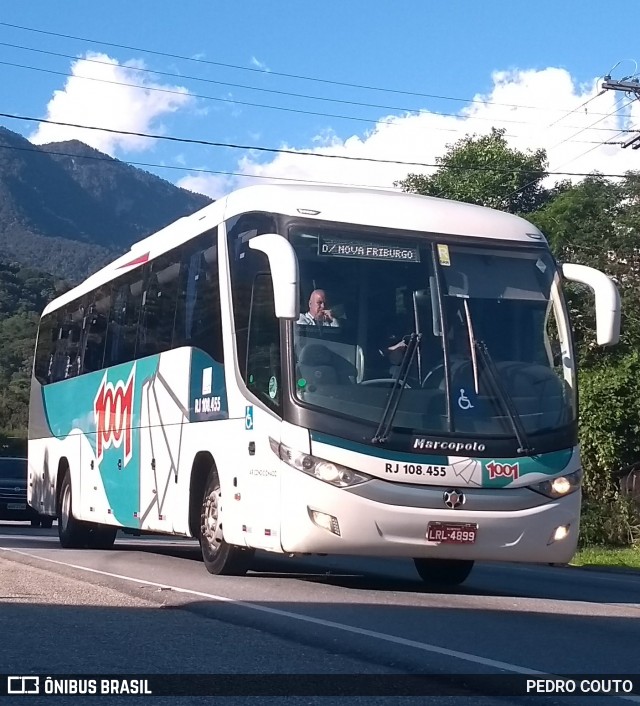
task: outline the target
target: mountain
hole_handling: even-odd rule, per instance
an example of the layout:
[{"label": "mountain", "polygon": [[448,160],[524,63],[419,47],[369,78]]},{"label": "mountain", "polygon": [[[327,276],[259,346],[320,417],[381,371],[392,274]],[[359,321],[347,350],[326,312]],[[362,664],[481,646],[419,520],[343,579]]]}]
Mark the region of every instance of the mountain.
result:
[{"label": "mountain", "polygon": [[192,213],[212,202],[208,197],[182,189],[156,176],[106,155],[76,140],[36,146],[17,133],[0,127],[0,251],[4,260],[13,261],[23,266],[35,267],[73,282],[78,281],[98,269],[137,241],[181,217]]}]

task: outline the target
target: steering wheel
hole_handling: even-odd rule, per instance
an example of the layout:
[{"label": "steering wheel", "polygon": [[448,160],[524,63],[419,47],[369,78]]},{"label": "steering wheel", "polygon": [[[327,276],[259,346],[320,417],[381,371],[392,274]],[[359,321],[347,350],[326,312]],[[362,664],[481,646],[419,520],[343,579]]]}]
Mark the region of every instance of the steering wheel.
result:
[{"label": "steering wheel", "polygon": [[[397,380],[394,378],[380,378],[376,379],[363,380],[358,384],[362,385],[367,385],[381,387],[389,387],[395,384]],[[411,386],[405,382],[404,387],[406,389],[411,389]]]},{"label": "steering wheel", "polygon": [[[440,388],[444,381],[444,363],[439,363],[430,370],[424,378],[422,382],[422,389],[436,389]],[[452,380],[455,382],[459,375],[464,374],[471,368],[471,360],[464,360],[452,360],[450,364],[450,372]]]},{"label": "steering wheel", "polygon": [[422,384],[422,388],[435,389],[441,386],[444,379],[444,363],[439,363],[430,370],[423,379]]}]

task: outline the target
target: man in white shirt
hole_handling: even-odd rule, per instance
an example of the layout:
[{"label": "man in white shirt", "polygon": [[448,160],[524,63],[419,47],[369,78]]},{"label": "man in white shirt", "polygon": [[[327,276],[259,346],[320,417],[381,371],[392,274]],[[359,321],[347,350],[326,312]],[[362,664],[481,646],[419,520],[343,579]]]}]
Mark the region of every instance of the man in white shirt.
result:
[{"label": "man in white shirt", "polygon": [[339,327],[339,322],[333,315],[331,309],[327,309],[327,300],[325,291],[321,289],[316,289],[311,293],[308,305],[309,308],[308,312],[301,314],[297,322],[298,324],[324,326]]}]

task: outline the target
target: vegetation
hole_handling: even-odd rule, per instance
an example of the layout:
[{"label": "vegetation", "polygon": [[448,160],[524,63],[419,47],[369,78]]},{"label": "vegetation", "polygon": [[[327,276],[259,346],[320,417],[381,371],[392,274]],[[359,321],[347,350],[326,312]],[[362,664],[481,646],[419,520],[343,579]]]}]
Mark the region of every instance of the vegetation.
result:
[{"label": "vegetation", "polygon": [[16,439],[25,439],[28,419],[29,390],[32,359],[39,315],[44,307],[65,285],[51,276],[20,265],[0,262],[0,449],[5,446],[5,452],[12,450]]},{"label": "vegetation", "polygon": [[487,136],[468,136],[449,147],[447,153],[438,159],[439,169],[430,176],[411,174],[398,184],[407,191],[450,198],[501,209],[522,215],[537,225],[545,234],[558,261],[589,265],[605,271],[618,285],[622,300],[622,327],[620,344],[606,351],[595,344],[595,319],[592,298],[583,288],[568,286],[567,291],[579,361],[580,438],[585,476],[581,545],[629,546],[640,542],[640,517],[637,503],[621,490],[621,471],[640,461],[640,310],[640,249],[637,236],[640,225],[640,173],[630,172],[620,182],[613,182],[595,173],[574,186],[567,182],[558,182],[552,190],[543,186],[547,161],[545,151],[523,152],[509,148],[502,130],[494,130]]},{"label": "vegetation", "polygon": [[605,566],[617,569],[625,569],[640,570],[640,547],[636,547],[614,548],[597,546],[580,549],[572,561],[572,565],[586,567],[601,567]]}]

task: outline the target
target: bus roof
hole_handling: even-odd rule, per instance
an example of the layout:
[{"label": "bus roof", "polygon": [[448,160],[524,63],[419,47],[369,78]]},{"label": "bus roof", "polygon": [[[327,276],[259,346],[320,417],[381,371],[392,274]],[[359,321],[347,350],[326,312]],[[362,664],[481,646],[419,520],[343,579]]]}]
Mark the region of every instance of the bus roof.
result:
[{"label": "bus roof", "polygon": [[445,235],[456,235],[519,242],[546,242],[543,235],[533,224],[515,215],[480,206],[438,198],[408,193],[392,189],[346,187],[306,184],[269,184],[245,187],[235,191],[189,216],[181,218],[155,233],[133,244],[129,251],[89,277],[76,287],[49,303],[42,314],[48,313],[117,277],[135,266],[152,259],[218,225],[223,221],[243,213],[261,211],[327,221]]}]

